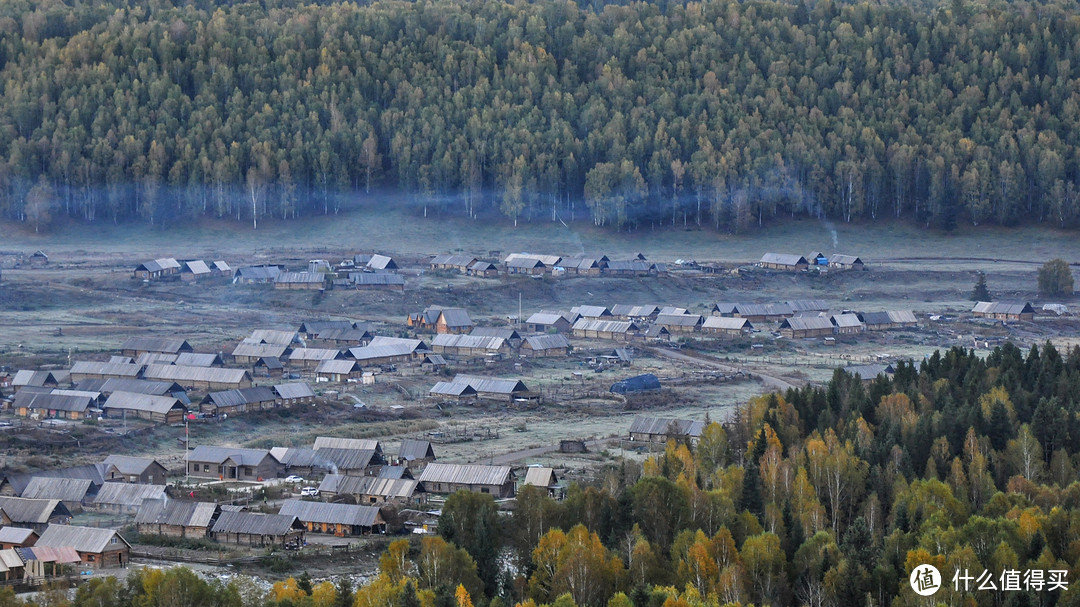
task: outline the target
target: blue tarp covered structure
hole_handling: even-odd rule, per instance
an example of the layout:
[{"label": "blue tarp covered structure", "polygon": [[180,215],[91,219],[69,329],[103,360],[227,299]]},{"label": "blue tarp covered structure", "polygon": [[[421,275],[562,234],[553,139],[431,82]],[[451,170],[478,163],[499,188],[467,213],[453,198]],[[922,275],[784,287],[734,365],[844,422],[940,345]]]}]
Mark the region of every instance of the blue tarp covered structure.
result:
[{"label": "blue tarp covered structure", "polygon": [[623,394],[642,391],[657,390],[661,389],[661,385],[659,379],[653,374],[644,374],[622,380],[613,384],[610,389],[611,392]]}]

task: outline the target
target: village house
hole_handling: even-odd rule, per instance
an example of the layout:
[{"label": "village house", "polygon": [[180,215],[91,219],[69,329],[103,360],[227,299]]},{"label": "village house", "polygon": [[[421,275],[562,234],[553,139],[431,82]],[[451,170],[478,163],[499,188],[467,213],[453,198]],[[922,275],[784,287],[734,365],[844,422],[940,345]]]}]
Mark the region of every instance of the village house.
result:
[{"label": "village house", "polygon": [[538,333],[566,333],[572,331],[572,323],[562,314],[558,312],[548,312],[543,311],[532,314],[525,322],[526,331]]},{"label": "village house", "polygon": [[656,273],[656,266],[644,260],[635,259],[633,260],[612,260],[606,263],[602,270],[605,275],[620,276],[647,276]]},{"label": "village house", "polygon": [[166,481],[167,470],[157,459],[120,455],[109,455],[102,463],[105,468],[104,476],[106,481],[122,482],[137,484],[149,484],[164,485]]},{"label": "village house", "polygon": [[829,318],[815,316],[813,317],[796,317],[788,318],[782,321],[779,327],[779,331],[783,337],[798,339],[831,335],[835,333],[835,327]]},{"label": "village house", "polygon": [[155,260],[144,262],[137,265],[133,272],[133,278],[146,281],[159,280],[175,276],[179,274],[181,269],[181,264],[176,260],[172,258],[163,258]]},{"label": "village house", "polygon": [[434,353],[446,355],[455,355],[465,357],[475,357],[508,355],[511,349],[507,341],[500,337],[493,337],[457,334],[439,334],[432,340],[431,348]]},{"label": "village house", "polygon": [[659,443],[663,444],[672,439],[679,441],[687,441],[694,445],[699,440],[705,427],[705,422],[679,419],[638,416],[633,420],[629,432],[629,440]]},{"label": "village house", "polygon": [[280,477],[285,467],[267,450],[201,445],[186,453],[187,471],[192,476],[202,478],[240,480],[252,481]]},{"label": "village house", "polygon": [[434,331],[436,326],[437,321],[442,309],[440,306],[430,306],[419,313],[415,313],[409,314],[406,325],[418,331]]},{"label": "village house", "polygon": [[212,273],[210,267],[202,260],[183,261],[180,272],[180,279],[187,282],[194,282],[201,278],[211,277]]},{"label": "village house", "polygon": [[505,263],[506,273],[512,275],[520,274],[537,276],[542,275],[547,272],[547,266],[539,260],[534,258],[514,258],[508,259]]},{"label": "village house", "polygon": [[377,336],[371,340],[368,346],[348,349],[348,355],[365,365],[383,365],[421,360],[426,354],[430,353],[430,348],[422,340]]},{"label": "village house", "polygon": [[477,258],[469,255],[461,255],[449,254],[447,255],[436,255],[430,262],[430,266],[432,270],[453,270],[464,274],[468,272],[473,264],[477,263]]},{"label": "village house", "polygon": [[705,318],[702,327],[702,332],[729,337],[736,337],[751,332],[754,328],[748,319],[716,316],[710,316]]},{"label": "village house", "polygon": [[179,399],[171,396],[158,396],[136,393],[117,391],[111,394],[102,406],[102,410],[105,416],[111,418],[124,418],[131,417],[151,420],[157,423],[172,424],[182,422],[187,409]]},{"label": "village house", "polygon": [[869,312],[858,313],[858,315],[868,331],[887,330],[902,328],[916,327],[918,323],[916,318],[913,312],[901,310],[902,311]]},{"label": "village house", "polygon": [[75,361],[72,366],[70,374],[71,381],[78,383],[88,379],[137,379],[145,366],[131,363],[117,363],[94,361]]},{"label": "village house", "polygon": [[865,331],[865,326],[856,314],[852,313],[835,314],[830,317],[830,321],[834,325],[836,334],[855,334]]},{"label": "village house", "polygon": [[229,264],[222,260],[217,260],[210,263],[210,269],[213,276],[231,276],[233,271]]},{"label": "village house", "polygon": [[319,476],[331,473],[336,473],[363,476],[385,464],[381,454],[372,449],[324,448],[317,449],[294,447],[274,447],[270,451],[285,467],[283,474],[296,475],[306,477]]},{"label": "village house", "polygon": [[329,474],[323,478],[318,488],[321,496],[331,500],[349,499],[359,504],[371,505],[388,503],[403,506],[414,505],[423,501],[423,487],[417,480],[405,478],[395,479],[370,476],[350,476],[338,474]]},{"label": "village house", "polygon": [[308,404],[314,403],[317,396],[309,384],[302,382],[290,382],[292,383],[278,384],[271,387],[277,396],[276,403],[278,407],[290,407],[295,405]]},{"label": "village house", "polygon": [[561,268],[568,274],[574,275],[597,276],[601,274],[604,267],[606,267],[606,259],[603,261],[597,258],[579,257],[562,259],[555,269]]},{"label": "village house", "polygon": [[978,318],[984,318],[1007,321],[1032,321],[1036,310],[1029,303],[1023,302],[977,302],[972,311],[973,315]]},{"label": "village house", "polygon": [[398,463],[406,466],[410,469],[420,467],[437,460],[431,442],[425,440],[405,438],[400,445],[397,459]]},{"label": "village house", "polygon": [[295,271],[286,271],[278,274],[274,279],[274,288],[288,290],[323,290],[326,286],[326,274],[321,272]]},{"label": "village house", "polygon": [[791,309],[793,314],[804,314],[810,312],[826,312],[830,310],[830,306],[826,301],[818,299],[802,299],[798,300],[789,300],[782,303]]},{"label": "village house", "polygon": [[722,302],[714,305],[712,314],[723,317],[745,318],[752,322],[777,322],[794,315],[794,311],[789,304],[783,303],[754,304],[750,303],[726,303]]},{"label": "village house", "polygon": [[703,317],[699,315],[683,314],[659,314],[653,324],[653,326],[660,326],[665,328],[671,333],[692,333],[698,331],[702,325],[704,321]]},{"label": "village house", "polygon": [[211,390],[219,390],[250,387],[252,382],[250,373],[243,369],[194,367],[175,365],[158,365],[146,365],[143,374],[143,378],[148,379],[175,382],[190,389]]},{"label": "village house", "polygon": [[397,274],[386,272],[350,272],[348,276],[348,286],[358,290],[377,290],[404,291],[406,282],[403,276]]},{"label": "village house", "polygon": [[473,330],[474,324],[467,311],[461,308],[442,308],[440,311],[435,323],[435,329],[437,334],[465,334]]},{"label": "village house", "polygon": [[307,339],[311,341],[323,342],[338,347],[347,347],[367,345],[374,336],[369,329],[362,327],[355,327],[357,328],[329,329],[322,330]]},{"label": "village house", "polygon": [[243,341],[251,343],[276,344],[288,346],[301,343],[300,336],[297,331],[293,330],[273,329],[257,329],[252,331],[251,335]]},{"label": "village house", "polygon": [[49,478],[86,479],[91,481],[92,485],[91,494],[95,494],[104,483],[104,477],[105,467],[99,463],[61,468],[48,469],[31,473],[9,473],[0,478],[0,496],[21,496],[31,481],[38,477]]},{"label": "village house", "polygon": [[246,388],[211,392],[199,403],[199,409],[202,413],[215,416],[234,415],[248,412],[272,409],[278,406],[278,397],[272,388],[265,386],[253,386]]},{"label": "village house", "polygon": [[40,535],[32,529],[10,526],[4,526],[0,528],[0,550],[9,550],[15,548],[32,547]]},{"label": "village house", "polygon": [[880,375],[885,375],[891,378],[895,372],[894,367],[890,364],[867,364],[865,365],[854,365],[841,368],[846,372],[854,376],[859,376],[863,381],[868,383],[874,380]]},{"label": "village house", "polygon": [[51,524],[41,534],[33,548],[73,548],[79,555],[82,566],[98,569],[126,566],[129,561],[130,544],[113,529]]},{"label": "village house", "polygon": [[136,484],[124,483],[105,483],[98,492],[92,502],[92,507],[100,511],[115,514],[135,514],[142,505],[145,500],[161,500],[167,497],[165,485]]},{"label": "village house", "polygon": [[340,437],[318,436],[313,443],[313,449],[317,450],[324,449],[370,450],[376,452],[381,456],[383,452],[381,444],[377,439],[367,439]]},{"label": "village house", "polygon": [[572,327],[574,337],[583,338],[629,341],[640,328],[634,323],[629,321],[615,321],[581,318]]},{"label": "village house", "polygon": [[215,503],[201,502],[190,502],[175,500],[161,499],[159,500],[145,500],[139,509],[134,521],[138,533],[188,539],[199,539],[206,538],[214,521],[220,513],[220,509]]},{"label": "village house", "polygon": [[603,306],[583,305],[571,308],[570,315],[578,318],[590,319],[612,320],[612,314],[610,310]]},{"label": "village house", "polygon": [[498,266],[493,263],[485,261],[477,261],[469,266],[467,273],[468,275],[472,276],[488,278],[494,278],[498,276]]},{"label": "village house", "polygon": [[117,391],[163,396],[170,395],[185,400],[187,392],[179,385],[174,382],[162,381],[152,381],[139,379],[121,378],[112,378],[108,379],[87,379],[79,382],[76,387],[81,390],[98,393],[107,396]]},{"label": "village house", "polygon": [[470,331],[469,335],[473,336],[488,337],[496,337],[504,339],[512,348],[518,347],[522,340],[520,333],[515,329],[511,327],[475,327]]},{"label": "village house", "polygon": [[448,381],[439,381],[429,391],[429,396],[442,402],[456,401],[460,404],[471,403],[477,401],[477,394],[476,390],[466,383]]},{"label": "village house", "polygon": [[49,261],[48,255],[41,250],[38,250],[29,256],[29,262],[31,267],[38,268],[43,267],[48,265]]},{"label": "village house", "polygon": [[809,264],[806,258],[799,255],[789,254],[765,253],[759,263],[762,268],[789,271],[799,271],[807,269]]},{"label": "village house", "polygon": [[560,484],[553,468],[536,466],[531,466],[526,470],[526,474],[522,482],[522,486],[529,485],[539,487],[545,490],[551,498],[560,499],[564,497],[565,491],[564,487]]},{"label": "village house", "polygon": [[94,406],[96,399],[87,395],[68,395],[52,393],[32,392],[29,388],[17,392],[12,402],[12,408],[15,414],[22,417],[29,417],[39,419],[59,419],[80,420],[88,418],[90,408]]},{"label": "village house", "polygon": [[315,369],[321,362],[329,360],[343,360],[347,357],[341,350],[335,349],[311,348],[294,348],[288,358],[289,366],[298,367],[308,369]]},{"label": "village house", "polygon": [[324,360],[319,363],[315,370],[316,377],[321,380],[340,383],[345,382],[350,379],[360,379],[363,374],[363,369],[357,361],[353,360]]},{"label": "village house", "polygon": [[34,499],[17,497],[4,496],[0,498],[0,510],[12,526],[32,529],[40,534],[51,524],[66,525],[72,517],[70,510],[58,499]]},{"label": "village house", "polygon": [[535,358],[550,357],[562,357],[569,356],[572,350],[569,340],[563,334],[550,334],[548,335],[534,335],[526,336],[520,347],[520,352],[522,356]]},{"label": "village house", "polygon": [[297,548],[303,544],[305,526],[294,516],[245,512],[222,511],[211,528],[211,537],[219,542],[256,547],[282,547],[293,546]]},{"label": "village house", "polygon": [[28,370],[18,370],[11,380],[11,385],[16,392],[26,387],[58,388],[61,383],[67,383],[70,379],[70,373],[66,371]]},{"label": "village house", "polygon": [[287,500],[282,505],[279,514],[295,517],[306,526],[307,532],[333,535],[337,537],[347,537],[365,535],[376,533],[385,533],[386,523],[378,507],[370,506],[315,502],[296,500]]},{"label": "village house", "polygon": [[399,269],[398,265],[396,263],[391,257],[379,254],[374,254],[367,260],[366,267],[369,269],[376,272],[390,272]]},{"label": "village house", "polygon": [[348,320],[308,320],[301,322],[296,333],[309,340],[314,339],[321,333],[334,330],[350,330],[356,328],[356,324]]},{"label": "village house", "polygon": [[839,269],[865,270],[865,266],[861,258],[852,255],[838,254],[833,254],[828,259],[828,267]]},{"label": "village house", "polygon": [[511,402],[517,399],[533,399],[538,397],[537,393],[530,391],[524,383],[519,380],[488,378],[462,374],[457,374],[451,383],[459,386],[466,385],[475,390],[477,398],[496,401]]},{"label": "village house", "polygon": [[459,464],[430,463],[425,467],[418,480],[424,487],[426,492],[431,493],[448,495],[460,490],[464,490],[493,495],[496,498],[512,498],[515,494],[514,477],[510,466],[468,465]]},{"label": "village house", "polygon": [[282,271],[282,267],[275,265],[263,265],[261,266],[251,266],[238,268],[233,275],[233,284],[273,284]]}]

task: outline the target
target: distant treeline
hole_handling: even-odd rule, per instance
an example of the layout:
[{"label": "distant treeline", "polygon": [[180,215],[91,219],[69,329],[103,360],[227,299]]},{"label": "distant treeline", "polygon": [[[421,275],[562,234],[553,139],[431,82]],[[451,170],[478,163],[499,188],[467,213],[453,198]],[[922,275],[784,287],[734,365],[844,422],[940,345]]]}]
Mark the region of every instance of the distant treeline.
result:
[{"label": "distant treeline", "polygon": [[1080,64],[1080,8],[1072,1],[914,4],[718,0],[584,5],[565,0],[530,3],[489,0],[346,3],[216,3],[192,0],[123,1],[9,0],[0,4],[0,214],[41,227],[58,215],[118,221],[136,217],[157,224],[208,215],[246,220],[337,212],[338,201],[354,192],[382,186],[469,215],[498,212],[513,220],[582,217],[621,229],[652,223],[698,224],[735,232],[776,217],[803,215],[842,221],[895,218],[948,229],[960,223],[1041,223],[1071,227],[1080,224]]}]

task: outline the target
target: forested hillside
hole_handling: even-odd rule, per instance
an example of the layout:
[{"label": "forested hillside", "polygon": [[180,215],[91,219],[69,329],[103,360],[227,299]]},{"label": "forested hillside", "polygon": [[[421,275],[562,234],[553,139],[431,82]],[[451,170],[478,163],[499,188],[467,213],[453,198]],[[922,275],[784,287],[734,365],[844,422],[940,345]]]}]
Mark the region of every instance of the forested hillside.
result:
[{"label": "forested hillside", "polygon": [[915,4],[706,0],[591,6],[564,0],[377,1],[369,4],[276,2],[250,3],[11,0],[0,4],[0,213],[40,228],[59,215],[114,221],[135,218],[165,224],[205,215],[244,220],[334,212],[348,194],[378,187],[406,193],[417,202],[465,214],[500,213],[513,220],[591,219],[595,224],[624,228],[659,223],[698,224],[729,232],[799,214],[836,220],[903,220],[947,229],[961,223],[1076,225],[1080,222],[1080,64],[1080,9],[1074,1]]}]

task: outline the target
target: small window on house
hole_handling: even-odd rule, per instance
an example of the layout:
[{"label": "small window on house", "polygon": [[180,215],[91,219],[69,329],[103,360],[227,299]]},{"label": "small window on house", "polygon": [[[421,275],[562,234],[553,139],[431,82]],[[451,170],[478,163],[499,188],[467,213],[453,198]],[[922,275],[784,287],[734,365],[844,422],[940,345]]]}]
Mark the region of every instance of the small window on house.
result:
[{"label": "small window on house", "polygon": [[110,543],[111,544],[117,544],[118,541],[116,537],[115,536],[111,538]]},{"label": "small window on house", "polygon": [[205,464],[203,468],[204,468],[204,472],[209,472],[210,470],[210,466],[207,464]]},{"label": "small window on house", "polygon": [[87,555],[87,561],[90,562],[94,562],[95,560],[95,555]]},{"label": "small window on house", "polygon": [[490,493],[490,491],[488,487],[481,487],[481,493],[488,494],[486,493]]},{"label": "small window on house", "polygon": [[244,471],[245,475],[249,476],[253,474],[253,468],[251,467],[245,467]]}]

